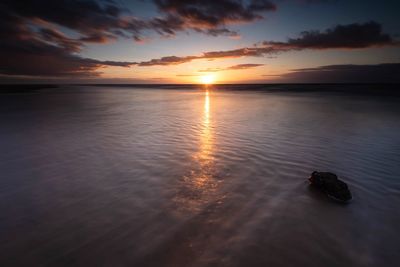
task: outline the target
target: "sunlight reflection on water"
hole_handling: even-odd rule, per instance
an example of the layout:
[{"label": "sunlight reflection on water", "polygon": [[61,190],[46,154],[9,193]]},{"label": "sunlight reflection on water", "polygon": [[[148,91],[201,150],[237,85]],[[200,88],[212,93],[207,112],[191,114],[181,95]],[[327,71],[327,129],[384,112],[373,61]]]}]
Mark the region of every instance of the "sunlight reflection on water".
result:
[{"label": "sunlight reflection on water", "polygon": [[204,103],[201,117],[199,122],[200,128],[198,138],[198,150],[193,155],[192,168],[188,174],[183,176],[183,181],[181,193],[177,194],[175,200],[178,204],[177,209],[186,212],[190,211],[193,212],[197,212],[201,210],[203,206],[211,201],[212,196],[218,185],[218,183],[215,178],[214,158],[213,141],[214,137],[213,132],[212,117],[210,103],[211,94],[209,88],[207,87],[204,92]]},{"label": "sunlight reflection on water", "polygon": [[204,184],[204,181],[212,178],[210,172],[212,168],[213,160],[213,135],[211,122],[210,117],[211,116],[210,111],[210,98],[208,89],[205,93],[204,108],[201,133],[200,140],[200,148],[199,152],[195,155],[195,159],[199,162],[200,168],[199,181],[198,185]]}]

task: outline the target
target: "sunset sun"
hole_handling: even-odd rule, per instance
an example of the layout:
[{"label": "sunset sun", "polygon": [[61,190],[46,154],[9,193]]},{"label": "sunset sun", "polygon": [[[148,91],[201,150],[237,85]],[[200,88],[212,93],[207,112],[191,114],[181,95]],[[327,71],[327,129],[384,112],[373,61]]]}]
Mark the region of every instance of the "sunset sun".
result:
[{"label": "sunset sun", "polygon": [[206,85],[213,84],[215,81],[215,76],[213,75],[205,75],[200,77],[201,83]]}]

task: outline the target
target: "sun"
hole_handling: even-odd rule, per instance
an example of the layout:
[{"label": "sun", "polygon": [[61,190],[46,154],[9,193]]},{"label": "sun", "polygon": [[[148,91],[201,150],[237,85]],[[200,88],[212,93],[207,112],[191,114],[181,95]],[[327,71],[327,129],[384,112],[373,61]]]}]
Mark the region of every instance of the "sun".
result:
[{"label": "sun", "polygon": [[215,80],[215,79],[214,75],[205,75],[200,77],[201,83],[206,85],[213,84]]}]

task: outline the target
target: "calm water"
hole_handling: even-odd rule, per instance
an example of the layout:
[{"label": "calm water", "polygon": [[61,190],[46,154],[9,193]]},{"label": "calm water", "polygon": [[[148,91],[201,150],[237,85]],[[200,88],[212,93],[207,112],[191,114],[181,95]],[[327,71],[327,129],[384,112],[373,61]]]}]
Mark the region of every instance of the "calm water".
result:
[{"label": "calm water", "polygon": [[[400,257],[400,98],[334,94],[219,90],[215,89],[181,90],[155,88],[66,87],[29,93],[0,95],[0,266],[349,266],[398,266]],[[349,205],[340,205],[309,187],[306,179],[313,170],[334,171],[349,184],[355,200]]]}]

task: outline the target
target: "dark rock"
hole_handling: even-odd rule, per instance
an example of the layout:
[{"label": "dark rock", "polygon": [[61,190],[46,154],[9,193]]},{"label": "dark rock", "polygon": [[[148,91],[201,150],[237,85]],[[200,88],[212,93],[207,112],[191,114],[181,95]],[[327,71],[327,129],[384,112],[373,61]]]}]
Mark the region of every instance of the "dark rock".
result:
[{"label": "dark rock", "polygon": [[342,202],[346,202],[352,199],[351,193],[346,183],[338,179],[336,175],[332,173],[328,172],[320,172],[314,171],[309,179],[310,183],[318,188],[324,192],[330,197],[334,199]]}]

